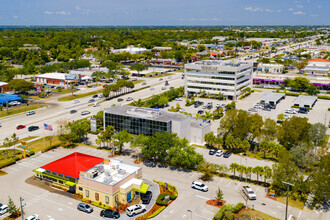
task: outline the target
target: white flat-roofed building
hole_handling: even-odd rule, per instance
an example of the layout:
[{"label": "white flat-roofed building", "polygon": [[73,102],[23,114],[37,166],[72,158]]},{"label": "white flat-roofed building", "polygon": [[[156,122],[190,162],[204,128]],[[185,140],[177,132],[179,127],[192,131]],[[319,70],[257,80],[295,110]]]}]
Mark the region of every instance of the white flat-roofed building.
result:
[{"label": "white flat-roofed building", "polygon": [[110,52],[117,54],[124,52],[127,52],[131,54],[141,54],[146,51],[148,51],[148,49],[144,48],[137,47],[131,46],[126,47],[128,48],[122,49],[115,49]]},{"label": "white flat-roofed building", "polygon": [[259,63],[258,66],[257,70],[262,72],[271,73],[281,73],[283,71],[284,67],[284,65],[280,64],[271,64]]},{"label": "white flat-roofed building", "polygon": [[293,104],[294,106],[305,107],[311,108],[314,107],[314,106],[317,101],[317,96],[310,96],[304,95],[300,95],[294,100]]},{"label": "white flat-roofed building", "polygon": [[307,74],[316,75],[320,76],[325,75],[330,73],[330,60],[328,59],[313,59],[309,60],[307,65],[304,69],[304,72]]},{"label": "white flat-roofed building", "polygon": [[252,75],[253,65],[252,63],[244,62],[236,63],[228,61],[208,60],[203,61],[199,61],[194,63],[190,63],[185,65],[185,95],[197,93],[204,92],[211,94],[218,94],[220,93],[227,97],[228,99],[235,100],[242,94],[242,90],[248,87],[252,89]]}]

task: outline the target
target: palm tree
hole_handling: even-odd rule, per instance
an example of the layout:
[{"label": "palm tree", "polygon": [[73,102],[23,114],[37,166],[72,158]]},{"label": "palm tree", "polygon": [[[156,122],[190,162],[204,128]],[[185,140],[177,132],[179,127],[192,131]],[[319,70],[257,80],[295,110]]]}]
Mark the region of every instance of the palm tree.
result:
[{"label": "palm tree", "polygon": [[247,167],[246,169],[246,173],[249,174],[249,177],[251,183],[251,175],[253,171],[253,167]]},{"label": "palm tree", "polygon": [[266,185],[266,179],[269,179],[271,177],[272,173],[272,169],[270,167],[266,166],[265,165],[263,169],[264,171],[264,185]]},{"label": "palm tree", "polygon": [[231,163],[229,167],[230,170],[234,172],[234,177],[236,172],[236,171],[240,165],[236,163]]},{"label": "palm tree", "polygon": [[260,173],[261,175],[263,171],[263,167],[259,166],[257,166],[253,168],[253,174],[254,172],[257,176],[257,184],[259,181],[258,180]]},{"label": "palm tree", "polygon": [[16,133],[13,133],[11,137],[12,141],[12,145],[14,145],[14,150],[15,148],[15,146],[19,140],[18,135],[17,137]]},{"label": "palm tree", "polygon": [[243,165],[239,165],[238,169],[237,167],[237,171],[238,171],[240,175],[240,180],[242,178],[243,174],[244,172],[245,174],[246,167]]}]

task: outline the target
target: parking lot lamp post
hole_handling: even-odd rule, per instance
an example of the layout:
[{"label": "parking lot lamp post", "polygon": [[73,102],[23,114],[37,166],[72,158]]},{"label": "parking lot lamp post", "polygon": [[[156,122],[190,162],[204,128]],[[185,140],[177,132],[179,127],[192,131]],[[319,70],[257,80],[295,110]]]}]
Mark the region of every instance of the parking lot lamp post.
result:
[{"label": "parking lot lamp post", "polygon": [[20,202],[21,214],[22,220],[24,220],[24,214],[22,201],[24,201],[24,200],[21,196],[20,198]]},{"label": "parking lot lamp post", "polygon": [[192,211],[191,210],[187,210],[189,213],[190,211],[191,219],[192,220]]},{"label": "parking lot lamp post", "polygon": [[282,183],[287,184],[287,192],[286,205],[285,220],[287,220],[288,205],[288,197],[289,189],[290,185],[293,186],[295,185],[284,181],[282,181]]}]

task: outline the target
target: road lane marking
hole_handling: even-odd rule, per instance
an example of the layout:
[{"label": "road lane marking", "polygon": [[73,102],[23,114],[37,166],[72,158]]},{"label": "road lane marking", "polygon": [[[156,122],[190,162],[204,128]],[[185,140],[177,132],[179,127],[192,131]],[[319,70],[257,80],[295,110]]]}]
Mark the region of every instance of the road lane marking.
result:
[{"label": "road lane marking", "polygon": [[215,213],[202,209],[201,210],[208,213],[209,213],[213,215]]},{"label": "road lane marking", "polygon": [[277,206],[279,208],[283,208],[281,206]]},{"label": "road lane marking", "polygon": [[62,208],[58,208],[59,211],[63,211],[63,209]]},{"label": "road lane marking", "polygon": [[209,200],[209,198],[197,195],[194,196],[204,199]]}]

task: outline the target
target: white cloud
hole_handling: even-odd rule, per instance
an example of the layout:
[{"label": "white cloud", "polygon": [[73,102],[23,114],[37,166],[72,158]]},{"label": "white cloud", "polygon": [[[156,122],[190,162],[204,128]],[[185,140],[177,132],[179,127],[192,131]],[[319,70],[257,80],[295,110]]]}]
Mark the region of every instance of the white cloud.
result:
[{"label": "white cloud", "polygon": [[12,17],[15,19],[17,19],[19,17],[15,15],[15,16]]},{"label": "white cloud", "polygon": [[266,12],[270,12],[271,13],[275,12],[275,10],[267,9],[265,9]]},{"label": "white cloud", "polygon": [[301,11],[297,11],[297,12],[292,13],[295,15],[304,15],[305,13]]},{"label": "white cloud", "polygon": [[318,17],[320,15],[314,14],[309,15],[312,17]]},{"label": "white cloud", "polygon": [[74,8],[78,11],[80,11],[82,9],[78,6],[77,6]]},{"label": "white cloud", "polygon": [[304,6],[302,5],[297,5],[297,8],[304,8]]},{"label": "white cloud", "polygon": [[282,12],[282,10],[277,10],[277,12]]},{"label": "white cloud", "polygon": [[54,12],[46,11],[44,11],[44,15],[45,14],[51,15],[55,13]]},{"label": "white cloud", "polygon": [[287,9],[290,11],[291,11],[295,10],[292,8]]},{"label": "white cloud", "polygon": [[263,11],[263,9],[259,8],[252,8],[251,6],[249,7],[244,8],[244,10],[248,11],[257,12]]},{"label": "white cloud", "polygon": [[72,12],[58,11],[55,13],[58,15],[70,15],[71,13]]}]

